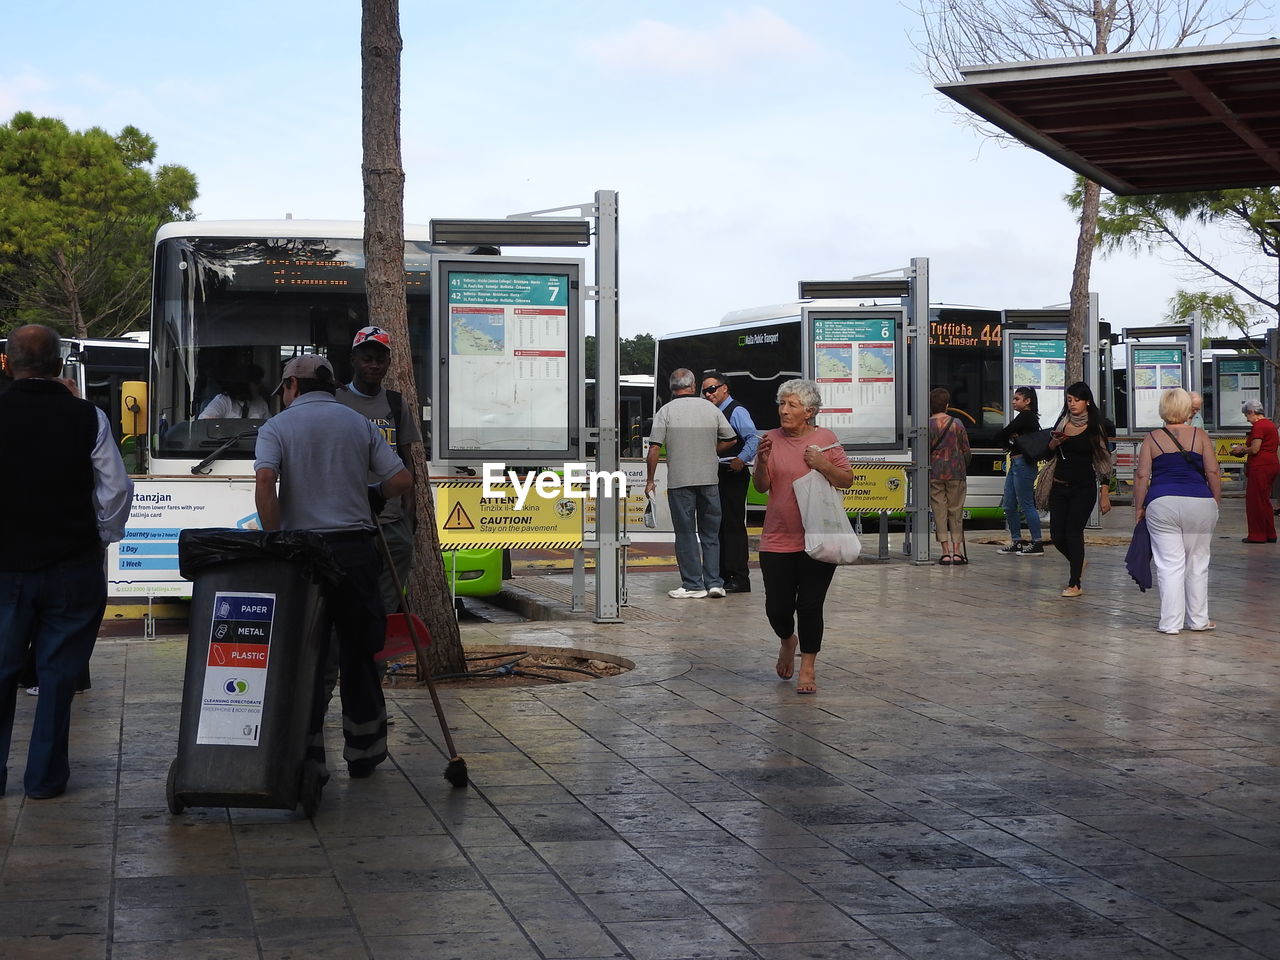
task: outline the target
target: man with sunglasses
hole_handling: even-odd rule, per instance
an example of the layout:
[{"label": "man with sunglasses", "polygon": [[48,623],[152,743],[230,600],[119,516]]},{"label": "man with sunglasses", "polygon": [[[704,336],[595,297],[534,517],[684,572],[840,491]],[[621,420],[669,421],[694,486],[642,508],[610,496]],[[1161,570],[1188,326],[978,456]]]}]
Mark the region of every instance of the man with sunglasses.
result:
[{"label": "man with sunglasses", "polygon": [[735,443],[720,452],[718,474],[721,520],[719,536],[720,552],[720,570],[726,593],[750,593],[748,538],[746,530],[746,500],[751,476],[748,464],[753,461],[759,441],[756,426],[748,410],[731,397],[726,378],[717,371],[706,371],[702,378],[702,396],[717,406],[735,432]]},{"label": "man with sunglasses", "polygon": [[671,373],[668,383],[672,398],[656,411],[650,434],[645,495],[652,495],[661,446],[666,446],[667,470],[667,495],[675,536],[676,558],[683,584],[667,593],[673,599],[721,598],[726,595],[719,569],[719,542],[720,512],[717,485],[717,453],[734,443],[733,431],[723,414],[696,397],[697,376],[685,367]]}]

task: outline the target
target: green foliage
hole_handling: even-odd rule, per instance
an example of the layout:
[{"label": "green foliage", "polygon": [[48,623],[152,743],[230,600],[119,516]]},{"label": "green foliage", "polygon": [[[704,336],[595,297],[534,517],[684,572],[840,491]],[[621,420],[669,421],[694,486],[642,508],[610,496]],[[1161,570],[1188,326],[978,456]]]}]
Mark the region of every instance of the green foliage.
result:
[{"label": "green foliage", "polygon": [[[1280,248],[1280,236],[1266,221],[1280,219],[1280,187],[1268,187],[1185,193],[1103,197],[1097,224],[1098,243],[1105,254],[1123,250],[1138,252],[1171,251],[1244,297],[1257,307],[1277,309],[1277,300],[1268,295],[1269,283],[1251,285],[1242,278],[1228,275],[1203,254],[1194,236],[1198,228],[1209,227],[1222,230],[1224,234],[1254,252],[1275,259]],[[1172,314],[1185,309],[1187,314],[1199,304],[1205,316],[1213,315],[1222,323],[1237,326],[1251,314],[1231,293],[1188,293],[1180,291],[1170,303]],[[1072,208],[1079,211],[1083,197],[1083,179],[1077,176],[1073,190],[1064,197]],[[1275,277],[1274,269],[1263,272],[1268,277]]]},{"label": "green foliage", "polygon": [[194,173],[179,165],[153,166],[156,149],[153,139],[130,125],[114,136],[98,127],[73,132],[61,120],[20,112],[0,128],[0,320],[0,327],[9,328],[25,322],[47,322],[75,335],[108,335],[132,328],[147,317],[152,238],[160,223],[189,218],[198,187]]},{"label": "green foliage", "polygon": [[[656,340],[651,334],[641,334],[631,338],[621,338],[619,342],[619,375],[640,374],[653,375],[656,355]],[[587,378],[595,378],[597,369],[597,352],[596,337],[586,336],[584,364]]]},{"label": "green foliage", "polygon": [[1241,304],[1231,292],[1190,291],[1179,289],[1169,300],[1165,319],[1172,323],[1188,322],[1196,311],[1200,312],[1202,328],[1205,336],[1219,336],[1232,331],[1247,335],[1252,324],[1257,322],[1257,307],[1253,304]]}]

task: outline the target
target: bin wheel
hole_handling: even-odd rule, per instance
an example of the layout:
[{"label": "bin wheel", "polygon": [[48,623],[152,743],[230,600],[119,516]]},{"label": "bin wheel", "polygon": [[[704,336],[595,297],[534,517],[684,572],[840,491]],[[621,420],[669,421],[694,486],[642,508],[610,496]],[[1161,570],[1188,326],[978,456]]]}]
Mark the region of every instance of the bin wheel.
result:
[{"label": "bin wheel", "polygon": [[166,798],[168,808],[171,814],[178,815],[184,812],[186,806],[176,793],[176,759],[170,763],[166,783]]},{"label": "bin wheel", "polygon": [[326,776],[322,778],[320,766],[309,762],[304,765],[301,777],[299,792],[299,801],[302,812],[307,819],[313,819],[318,810]]}]

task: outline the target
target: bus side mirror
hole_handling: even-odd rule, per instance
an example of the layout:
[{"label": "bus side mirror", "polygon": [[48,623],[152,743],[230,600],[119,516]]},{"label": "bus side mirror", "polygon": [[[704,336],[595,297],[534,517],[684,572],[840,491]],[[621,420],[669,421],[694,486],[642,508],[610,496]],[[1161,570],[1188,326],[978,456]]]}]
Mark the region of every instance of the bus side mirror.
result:
[{"label": "bus side mirror", "polygon": [[123,381],[121,385],[120,424],[123,437],[140,436],[146,434],[148,419],[147,420],[148,387],[146,381]]}]

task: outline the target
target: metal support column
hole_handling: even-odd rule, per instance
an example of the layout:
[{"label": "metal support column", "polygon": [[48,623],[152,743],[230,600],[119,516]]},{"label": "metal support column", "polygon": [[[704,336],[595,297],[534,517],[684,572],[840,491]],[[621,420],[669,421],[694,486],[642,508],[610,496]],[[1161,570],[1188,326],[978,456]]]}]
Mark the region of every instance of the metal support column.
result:
[{"label": "metal support column", "polygon": [[[618,200],[616,191],[601,190],[595,194],[596,228],[595,250],[597,374],[596,379],[597,421],[599,428],[595,470],[611,475],[620,469],[618,427],[619,360],[618,355]],[[619,561],[621,546],[619,516],[622,502],[611,484],[605,484],[596,502],[596,536],[598,543],[596,562],[596,601],[595,622],[621,622]]]},{"label": "metal support column", "polygon": [[930,381],[929,342],[929,260],[923,257],[911,259],[911,287],[907,315],[907,335],[912,345],[911,377],[910,386],[912,402],[909,448],[912,457],[911,476],[911,490],[914,502],[908,506],[912,522],[912,560],[917,563],[929,563],[930,546],[929,525],[929,483],[930,467],[928,427]]}]

